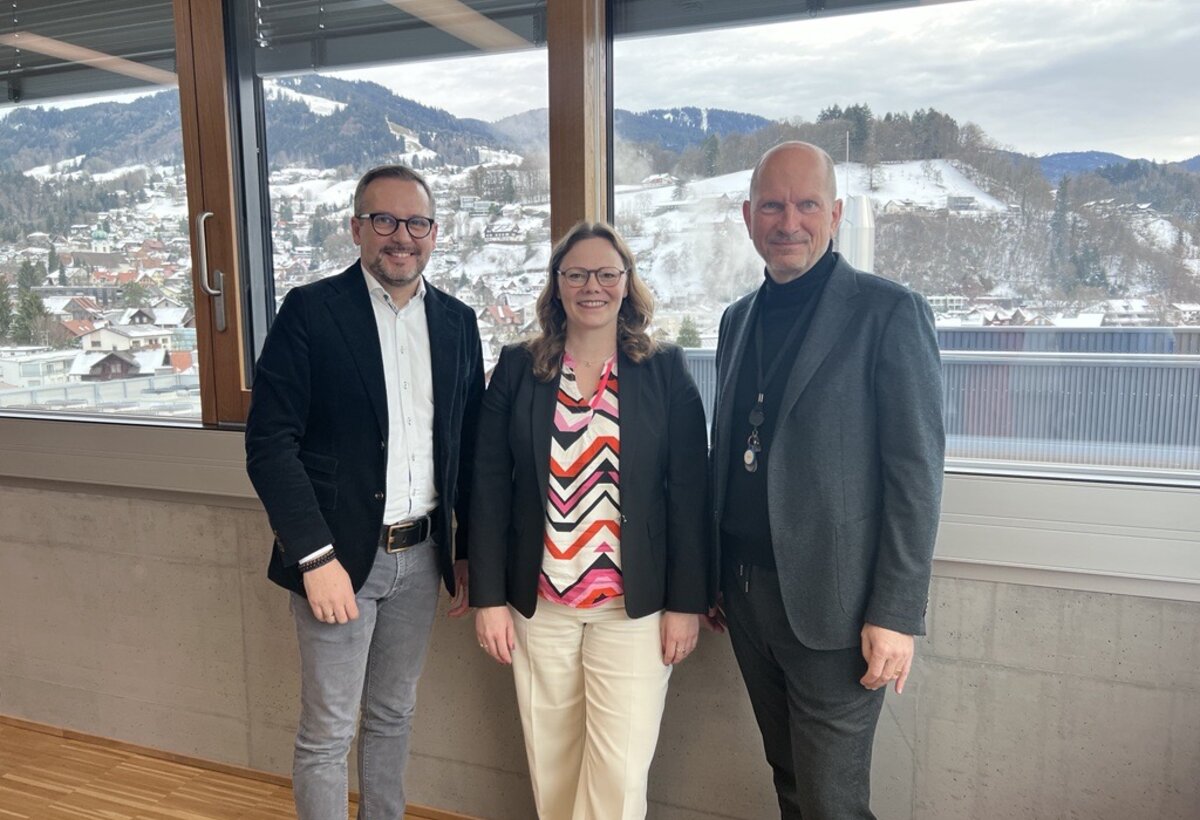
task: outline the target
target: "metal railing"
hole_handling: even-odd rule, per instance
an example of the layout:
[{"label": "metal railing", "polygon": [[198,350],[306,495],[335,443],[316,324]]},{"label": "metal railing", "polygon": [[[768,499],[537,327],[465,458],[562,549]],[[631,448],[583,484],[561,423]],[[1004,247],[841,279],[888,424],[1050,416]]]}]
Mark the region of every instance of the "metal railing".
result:
[{"label": "metal railing", "polygon": [[[1200,471],[1200,355],[1017,352],[944,350],[942,356],[944,405],[948,461],[954,459],[1179,471]],[[687,362],[699,388],[709,421],[716,388],[715,350],[687,350]]]}]

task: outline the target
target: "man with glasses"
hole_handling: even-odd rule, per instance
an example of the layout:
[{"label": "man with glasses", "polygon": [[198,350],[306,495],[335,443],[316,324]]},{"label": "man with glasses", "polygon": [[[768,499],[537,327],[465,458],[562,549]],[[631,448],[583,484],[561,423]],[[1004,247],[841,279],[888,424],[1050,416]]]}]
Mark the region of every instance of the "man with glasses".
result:
[{"label": "man with glasses", "polygon": [[[405,808],[403,781],[417,685],[435,612],[440,578],[452,596],[450,615],[466,613],[466,515],[476,422],[484,384],[480,339],[473,309],[426,283],[422,275],[437,240],[433,195],[423,177],[405,166],[382,166],[365,173],[355,189],[350,228],[361,258],[342,273],[288,292],[270,331],[257,366],[246,433],[248,471],[275,533],[268,577],[290,590],[301,661],[301,710],[292,771],[299,820],[345,818],[347,801],[347,755],[362,712],[359,748],[360,819],[402,820]],[[452,518],[457,520],[457,562],[451,542]]]},{"label": "man with glasses", "polygon": [[923,298],[899,284],[855,270],[832,249],[843,206],[836,196],[833,160],[818,147],[792,141],[769,150],[755,167],[742,213],[750,236],[766,267],[762,287],[727,308],[721,322],[717,355],[717,397],[712,441],[715,532],[721,558],[723,604],[735,653],[760,727],[783,818],[822,820],[868,818],[872,740],[888,683],[901,693],[911,669],[915,636],[922,632],[941,494],[944,443],[939,355],[931,311]]}]

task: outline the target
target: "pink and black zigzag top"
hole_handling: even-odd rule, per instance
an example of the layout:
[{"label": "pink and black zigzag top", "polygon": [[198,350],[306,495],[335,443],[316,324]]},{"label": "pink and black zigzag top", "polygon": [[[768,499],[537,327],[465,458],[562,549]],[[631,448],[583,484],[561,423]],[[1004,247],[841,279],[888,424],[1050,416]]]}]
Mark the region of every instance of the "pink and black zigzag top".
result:
[{"label": "pink and black zigzag top", "polygon": [[618,379],[615,357],[608,359],[592,399],[583,399],[576,380],[572,359],[564,354],[551,437],[550,475],[544,539],[545,547],[539,584],[539,597],[579,609],[603,605],[623,595],[620,551],[619,436]]}]

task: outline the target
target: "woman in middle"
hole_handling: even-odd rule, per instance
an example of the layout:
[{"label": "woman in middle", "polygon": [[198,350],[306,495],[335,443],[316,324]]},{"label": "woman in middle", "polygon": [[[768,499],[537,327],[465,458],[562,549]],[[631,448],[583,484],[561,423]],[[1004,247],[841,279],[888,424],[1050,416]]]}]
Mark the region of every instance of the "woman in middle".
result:
[{"label": "woman in middle", "polygon": [[471,507],[470,592],[480,646],[501,663],[512,664],[536,806],[541,820],[640,820],[645,817],[648,773],[658,736],[670,672],[696,645],[700,619],[710,604],[710,560],[706,505],[706,437],[701,399],[678,348],[654,343],[648,334],[654,298],[637,276],[631,252],[611,227],[580,222],[554,248],[547,282],[536,303],[542,333],[530,342],[503,349],[482,404]]}]

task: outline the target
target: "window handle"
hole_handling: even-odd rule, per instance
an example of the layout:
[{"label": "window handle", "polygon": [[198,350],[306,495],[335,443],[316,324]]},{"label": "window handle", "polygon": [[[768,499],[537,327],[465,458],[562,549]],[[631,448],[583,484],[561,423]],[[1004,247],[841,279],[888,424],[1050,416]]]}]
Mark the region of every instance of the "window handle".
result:
[{"label": "window handle", "polygon": [[198,260],[197,281],[201,290],[213,300],[214,323],[216,332],[224,332],[227,327],[223,289],[224,285],[224,274],[218,270],[214,271],[215,277],[215,285],[211,284],[208,267],[205,225],[208,219],[214,216],[213,212],[205,211],[196,216],[196,225]]}]

